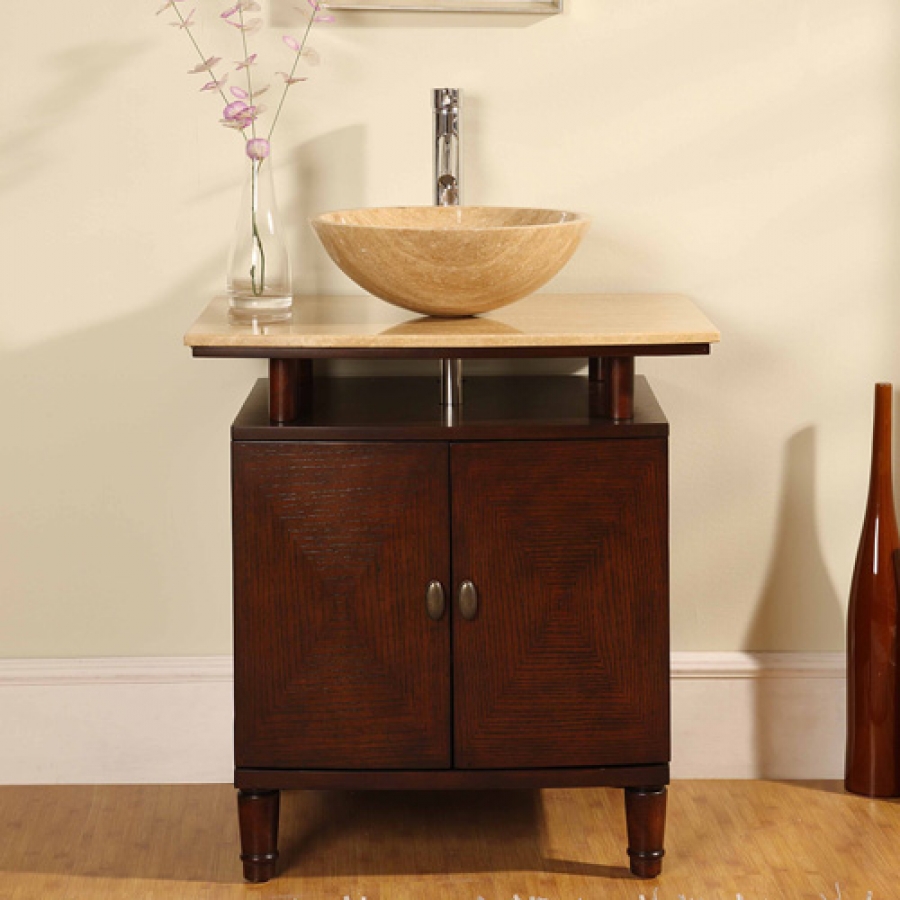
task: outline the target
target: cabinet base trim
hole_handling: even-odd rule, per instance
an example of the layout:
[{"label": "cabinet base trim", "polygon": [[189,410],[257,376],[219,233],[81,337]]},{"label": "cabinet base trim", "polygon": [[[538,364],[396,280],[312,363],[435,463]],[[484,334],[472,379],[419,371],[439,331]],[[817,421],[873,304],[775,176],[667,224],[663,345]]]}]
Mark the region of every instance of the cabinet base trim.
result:
[{"label": "cabinet base trim", "polygon": [[651,765],[599,767],[595,768],[498,770],[463,770],[367,771],[251,769],[236,769],[234,781],[236,787],[245,790],[307,789],[314,790],[440,790],[601,787],[628,787],[640,785],[656,785],[661,787],[669,783],[669,765],[664,763]]}]

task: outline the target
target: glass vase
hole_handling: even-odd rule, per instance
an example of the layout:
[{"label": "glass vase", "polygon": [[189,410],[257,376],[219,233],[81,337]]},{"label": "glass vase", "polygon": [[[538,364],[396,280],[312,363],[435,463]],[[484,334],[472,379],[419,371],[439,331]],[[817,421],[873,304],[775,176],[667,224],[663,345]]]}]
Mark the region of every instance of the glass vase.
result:
[{"label": "glass vase", "polygon": [[248,159],[249,169],[238,214],[228,267],[228,288],[232,318],[245,321],[282,321],[291,318],[292,294],[290,261],[275,198],[272,159],[270,155],[263,159]]}]

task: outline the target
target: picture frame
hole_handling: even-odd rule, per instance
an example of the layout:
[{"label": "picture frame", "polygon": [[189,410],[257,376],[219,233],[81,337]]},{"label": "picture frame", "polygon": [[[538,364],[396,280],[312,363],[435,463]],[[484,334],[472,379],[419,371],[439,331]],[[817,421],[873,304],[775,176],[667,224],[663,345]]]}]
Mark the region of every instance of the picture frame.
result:
[{"label": "picture frame", "polygon": [[322,0],[321,7],[331,11],[393,11],[483,13],[556,14],[562,12],[563,0]]}]

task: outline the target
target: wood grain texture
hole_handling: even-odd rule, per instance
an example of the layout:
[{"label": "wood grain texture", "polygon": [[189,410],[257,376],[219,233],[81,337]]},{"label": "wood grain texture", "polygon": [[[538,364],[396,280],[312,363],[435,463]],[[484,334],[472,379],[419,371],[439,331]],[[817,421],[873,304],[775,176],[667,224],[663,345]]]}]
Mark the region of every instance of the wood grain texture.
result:
[{"label": "wood grain texture", "polygon": [[564,900],[634,900],[658,887],[660,900],[677,900],[678,896],[727,900],[805,900],[836,899],[835,882],[840,882],[843,900],[889,900],[897,896],[897,874],[900,870],[900,804],[844,794],[838,782],[792,783],[705,780],[673,783],[669,792],[667,850],[664,873],[653,883],[638,882],[628,873],[622,791],[612,789],[443,793],[292,792],[283,795],[280,876],[266,886],[243,885],[233,787],[229,785],[193,785],[0,787],[0,896],[5,900],[246,900],[252,898],[322,900],[389,900],[510,900],[514,894]]},{"label": "wood grain texture", "polygon": [[665,439],[635,441],[475,443],[454,445],[451,454],[453,493],[453,586],[470,579],[478,588],[481,604],[475,621],[466,621],[454,611],[454,763],[461,768],[592,766],[667,762],[669,758],[667,456]]},{"label": "wood grain texture", "polygon": [[236,763],[240,766],[303,768],[438,768],[450,765],[449,635],[446,622],[432,622],[425,610],[425,590],[433,579],[449,583],[447,447],[439,444],[367,444],[241,443],[233,443]]}]

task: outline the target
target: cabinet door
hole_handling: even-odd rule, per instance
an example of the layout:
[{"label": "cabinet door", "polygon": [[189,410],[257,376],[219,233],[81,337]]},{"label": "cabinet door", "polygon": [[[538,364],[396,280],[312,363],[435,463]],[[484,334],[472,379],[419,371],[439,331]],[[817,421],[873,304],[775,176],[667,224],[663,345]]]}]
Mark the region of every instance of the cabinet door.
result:
[{"label": "cabinet door", "polygon": [[239,767],[326,768],[437,768],[450,766],[450,656],[448,620],[432,621],[426,610],[426,589],[433,579],[449,585],[448,446],[441,444],[381,443],[234,442],[233,447],[235,710],[236,763]]},{"label": "cabinet door", "polygon": [[667,451],[665,439],[457,444],[451,448],[453,571],[454,594],[464,580],[472,581],[479,593],[476,618],[467,621],[454,604],[454,762],[458,768],[484,768],[590,766],[665,762],[669,760]]}]

